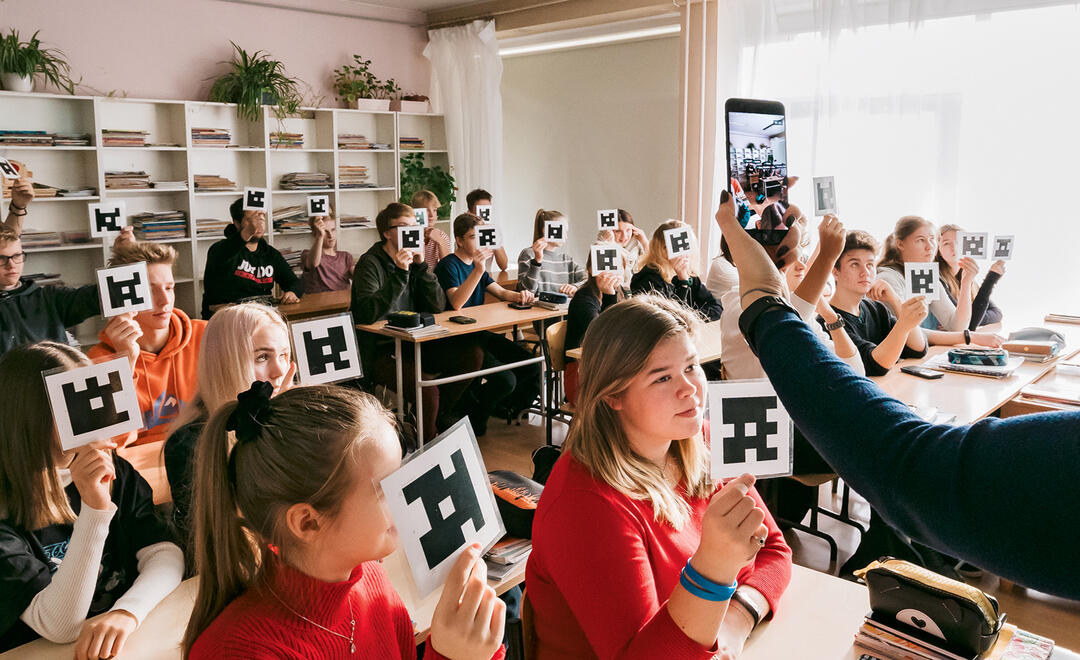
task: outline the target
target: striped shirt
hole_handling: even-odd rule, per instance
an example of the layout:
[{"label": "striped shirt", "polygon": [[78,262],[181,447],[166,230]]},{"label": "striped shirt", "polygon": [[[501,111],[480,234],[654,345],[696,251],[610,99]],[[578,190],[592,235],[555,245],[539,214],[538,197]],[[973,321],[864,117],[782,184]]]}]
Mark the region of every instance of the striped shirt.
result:
[{"label": "striped shirt", "polygon": [[518,256],[518,289],[530,291],[537,294],[544,292],[558,292],[562,285],[571,284],[578,288],[587,280],[587,274],[584,268],[575,262],[571,256],[561,247],[545,249],[542,262],[538,264],[534,261],[532,247],[526,247]]}]

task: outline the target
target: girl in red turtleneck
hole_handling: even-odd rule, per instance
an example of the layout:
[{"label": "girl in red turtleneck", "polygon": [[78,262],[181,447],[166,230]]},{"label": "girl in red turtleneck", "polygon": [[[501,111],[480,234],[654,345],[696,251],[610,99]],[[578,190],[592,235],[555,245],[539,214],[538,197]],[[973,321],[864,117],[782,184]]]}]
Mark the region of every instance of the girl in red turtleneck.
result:
[{"label": "girl in red turtleneck", "polygon": [[[290,658],[414,659],[416,652],[412,625],[406,608],[377,561],[393,551],[396,533],[383,505],[377,483],[401,464],[400,446],[389,415],[371,395],[332,386],[298,387],[270,399],[273,385],[259,382],[214,414],[196,448],[193,522],[195,566],[200,576],[199,592],[183,643],[185,658],[238,658],[253,659]],[[459,659],[500,658],[505,607],[486,583],[486,572],[476,546],[468,548],[453,568],[435,612],[425,657]]]}]

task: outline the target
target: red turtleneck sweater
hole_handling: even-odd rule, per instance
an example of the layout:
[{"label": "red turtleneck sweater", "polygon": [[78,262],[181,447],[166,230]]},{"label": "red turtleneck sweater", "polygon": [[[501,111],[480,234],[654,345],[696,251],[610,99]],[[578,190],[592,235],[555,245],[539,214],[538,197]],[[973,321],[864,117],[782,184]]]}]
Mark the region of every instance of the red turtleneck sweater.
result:
[{"label": "red turtleneck sweater", "polygon": [[[312,658],[354,660],[416,659],[416,650],[412,623],[404,604],[378,562],[368,562],[356,567],[348,581],[333,583],[323,582],[294,569],[275,559],[271,559],[258,583],[231,602],[198,638],[190,654],[191,660],[234,658],[265,660],[285,658],[308,659]],[[348,637],[351,619],[355,620],[355,654],[351,654],[349,641],[320,629],[286,609],[274,594],[296,612],[324,627]],[[431,648],[429,639],[424,658],[444,658]],[[492,660],[503,659],[504,651],[501,646]]]}]

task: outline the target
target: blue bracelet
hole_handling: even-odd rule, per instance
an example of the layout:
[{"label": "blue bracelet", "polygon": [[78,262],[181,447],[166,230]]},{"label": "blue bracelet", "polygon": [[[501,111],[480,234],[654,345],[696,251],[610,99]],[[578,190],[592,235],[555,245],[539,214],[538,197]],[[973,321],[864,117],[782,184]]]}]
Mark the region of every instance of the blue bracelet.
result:
[{"label": "blue bracelet", "polygon": [[738,586],[737,580],[728,585],[715,582],[700,574],[691,564],[689,559],[682,572],[682,577],[688,577],[690,581],[703,590],[717,597],[715,600],[720,601],[730,599],[735,592]]},{"label": "blue bracelet", "polygon": [[720,602],[728,600],[728,598],[722,597],[699,587],[689,580],[684,570],[680,575],[680,583],[688,592],[697,597],[707,601],[716,602]]}]

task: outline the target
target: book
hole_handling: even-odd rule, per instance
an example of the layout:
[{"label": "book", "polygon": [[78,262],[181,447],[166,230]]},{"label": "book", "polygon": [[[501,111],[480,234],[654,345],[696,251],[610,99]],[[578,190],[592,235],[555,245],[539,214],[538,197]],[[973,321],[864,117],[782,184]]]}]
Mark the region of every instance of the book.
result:
[{"label": "book", "polygon": [[102,129],[102,146],[109,147],[143,147],[147,146],[148,131],[136,130],[114,129]]},{"label": "book", "polygon": [[144,171],[107,171],[104,173],[105,183],[105,188],[109,190],[142,189],[150,189],[150,181],[149,174]]},{"label": "book", "polygon": [[225,177],[217,175],[194,174],[194,179],[195,191],[232,191],[237,189],[237,183]]},{"label": "book", "polygon": [[193,146],[229,146],[231,142],[231,135],[229,129],[213,128],[197,128],[193,127],[191,130],[191,140]]},{"label": "book", "polygon": [[373,148],[371,143],[364,135],[354,134],[340,134],[337,136],[338,148],[342,150],[368,150]]},{"label": "book", "polygon": [[319,190],[333,187],[333,180],[331,175],[319,172],[294,172],[283,175],[280,180],[280,185],[282,189],[289,190]]},{"label": "book", "polygon": [[300,133],[276,132],[270,132],[270,147],[282,149],[301,149],[304,145],[304,136]]},{"label": "book", "polygon": [[309,231],[308,218],[307,211],[305,206],[295,205],[296,206],[281,207],[273,209],[272,214],[272,221],[274,232],[294,232]]},{"label": "book", "polygon": [[415,328],[402,328],[386,325],[385,324],[383,329],[390,334],[413,339],[437,336],[448,333],[449,329],[438,324],[433,324],[428,326],[423,326]]}]

